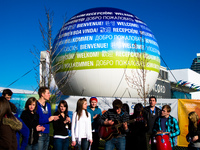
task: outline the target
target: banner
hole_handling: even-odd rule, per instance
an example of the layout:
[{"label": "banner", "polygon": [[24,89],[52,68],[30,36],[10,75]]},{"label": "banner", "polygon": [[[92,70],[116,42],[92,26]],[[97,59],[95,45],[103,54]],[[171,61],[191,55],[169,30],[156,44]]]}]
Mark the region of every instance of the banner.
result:
[{"label": "banner", "polygon": [[198,115],[199,117],[200,115],[200,102],[199,100],[183,99],[179,99],[178,102],[178,113],[179,123],[180,131],[181,131],[179,136],[178,137],[178,146],[188,147],[186,146],[188,146],[188,142],[186,140],[186,136],[188,133],[188,115],[191,111],[195,111]]},{"label": "banner", "polygon": [[[174,118],[178,119],[178,104],[177,99],[157,99],[157,103],[156,106],[160,108],[161,110],[163,105],[170,105],[172,110],[171,111],[170,116],[171,114]],[[112,102],[117,98],[101,97],[97,97],[98,101],[98,107],[103,111],[107,110],[111,108],[112,108]],[[68,96],[62,95],[61,98],[62,99],[67,101],[68,105],[68,110],[72,112],[74,112],[76,109],[76,104],[79,98],[83,98],[84,96]],[[144,101],[139,98],[121,98],[121,100],[123,103],[127,103],[129,106],[130,113],[131,115],[134,111],[134,106],[138,103],[142,103],[142,105],[144,105]],[[89,106],[89,101],[90,97],[85,97],[87,100]],[[149,104],[149,102],[147,98],[147,102],[146,106],[150,105]]]},{"label": "banner", "polygon": [[[87,99],[87,103],[89,106],[89,103],[90,97],[84,96],[70,96],[62,95],[60,99],[63,100],[65,100],[68,104],[68,114],[71,119],[72,119],[73,112],[75,112],[78,99],[83,98],[83,97]],[[178,119],[178,114],[177,112],[178,108],[178,104],[177,99],[157,99],[157,103],[156,106],[161,109],[163,105],[170,105],[172,110],[171,111],[170,116],[171,114],[174,118]],[[101,110],[103,112],[107,111],[109,109],[113,108],[112,106],[112,102],[117,98],[105,97],[97,97],[98,101],[98,106]],[[129,105],[130,114],[133,114],[134,110],[134,106],[138,103],[142,103],[143,107],[144,105],[144,101],[139,98],[118,98],[123,102],[121,103],[125,103]],[[147,98],[147,106],[149,105],[149,101]],[[69,135],[71,135],[71,133],[69,130]],[[58,105],[57,103],[56,105]]]},{"label": "banner", "polygon": [[[17,113],[19,118],[21,114],[25,107],[25,104],[28,99],[28,98],[33,97],[35,97],[37,99],[39,98],[38,94],[25,94],[17,93],[13,93],[13,94],[10,101],[11,102],[17,107]],[[1,93],[0,93],[1,96],[3,94]]]}]

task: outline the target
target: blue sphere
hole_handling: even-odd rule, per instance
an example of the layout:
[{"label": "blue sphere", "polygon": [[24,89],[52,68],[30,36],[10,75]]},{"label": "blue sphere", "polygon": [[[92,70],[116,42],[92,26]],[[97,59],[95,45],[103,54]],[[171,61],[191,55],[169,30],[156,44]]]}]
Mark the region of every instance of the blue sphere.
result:
[{"label": "blue sphere", "polygon": [[145,69],[149,71],[146,76],[146,85],[150,91],[156,82],[160,66],[160,54],[157,42],[153,34],[144,22],[134,15],[126,11],[120,9],[104,7],[94,8],[83,11],[77,14],[64,24],[64,25],[60,30],[54,42],[53,49],[53,56],[52,58],[54,71],[56,71],[55,80],[62,92],[67,95],[103,96],[116,97],[130,97],[129,93],[123,95],[124,91],[128,89],[132,93],[132,97],[138,97],[136,86],[131,85],[131,81],[126,79],[132,74],[132,70],[136,71],[136,70],[141,69],[138,65],[136,58],[138,53],[148,55],[148,63]]}]

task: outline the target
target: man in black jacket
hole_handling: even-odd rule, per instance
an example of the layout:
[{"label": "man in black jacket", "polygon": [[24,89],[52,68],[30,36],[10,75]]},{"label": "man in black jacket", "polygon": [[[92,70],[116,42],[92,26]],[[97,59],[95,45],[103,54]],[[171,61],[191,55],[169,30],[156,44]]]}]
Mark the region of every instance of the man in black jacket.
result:
[{"label": "man in black jacket", "polygon": [[147,119],[147,121],[149,129],[146,136],[147,142],[147,146],[149,150],[149,142],[151,138],[151,150],[156,150],[156,145],[155,145],[152,132],[153,128],[156,118],[160,116],[161,114],[161,110],[157,107],[155,106],[157,102],[157,100],[155,96],[151,96],[150,98],[149,96],[149,106],[145,107],[144,110],[145,110],[144,112]]},{"label": "man in black jacket", "polygon": [[[113,109],[110,109],[104,113],[104,114],[99,117],[99,124],[102,126],[101,129],[106,129],[103,127],[109,127],[105,130],[99,131],[100,135],[102,134],[102,133],[106,135],[104,139],[106,140],[105,146],[105,150],[113,150],[114,148],[115,147],[120,150],[125,150],[126,138],[125,140],[126,133],[128,133],[129,132],[127,122],[129,120],[129,116],[127,112],[122,110],[122,104],[121,100],[117,99],[113,101],[112,106],[113,104]],[[116,128],[111,128],[114,124]],[[101,138],[103,138],[102,135]]]}]

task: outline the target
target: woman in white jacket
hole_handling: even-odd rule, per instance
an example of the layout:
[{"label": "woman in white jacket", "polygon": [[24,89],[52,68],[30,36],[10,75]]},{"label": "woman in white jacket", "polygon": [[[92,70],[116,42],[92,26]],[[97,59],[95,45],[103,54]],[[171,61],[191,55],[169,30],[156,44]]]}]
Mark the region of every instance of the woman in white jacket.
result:
[{"label": "woman in white jacket", "polygon": [[90,112],[89,114],[87,111],[87,100],[84,98],[82,98],[77,101],[76,113],[75,111],[72,118],[71,134],[72,136],[72,146],[77,146],[83,150],[88,150],[90,145],[91,145],[93,141],[92,138],[91,120]]}]

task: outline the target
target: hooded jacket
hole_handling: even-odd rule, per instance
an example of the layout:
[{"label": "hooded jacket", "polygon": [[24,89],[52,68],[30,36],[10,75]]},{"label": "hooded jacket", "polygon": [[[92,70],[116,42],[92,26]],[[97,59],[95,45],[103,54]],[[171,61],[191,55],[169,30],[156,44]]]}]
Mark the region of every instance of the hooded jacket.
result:
[{"label": "hooded jacket", "polygon": [[1,123],[0,124],[0,149],[3,150],[17,150],[17,144],[16,131],[18,131],[22,128],[22,124],[17,118],[16,120],[9,118],[3,118]]}]

